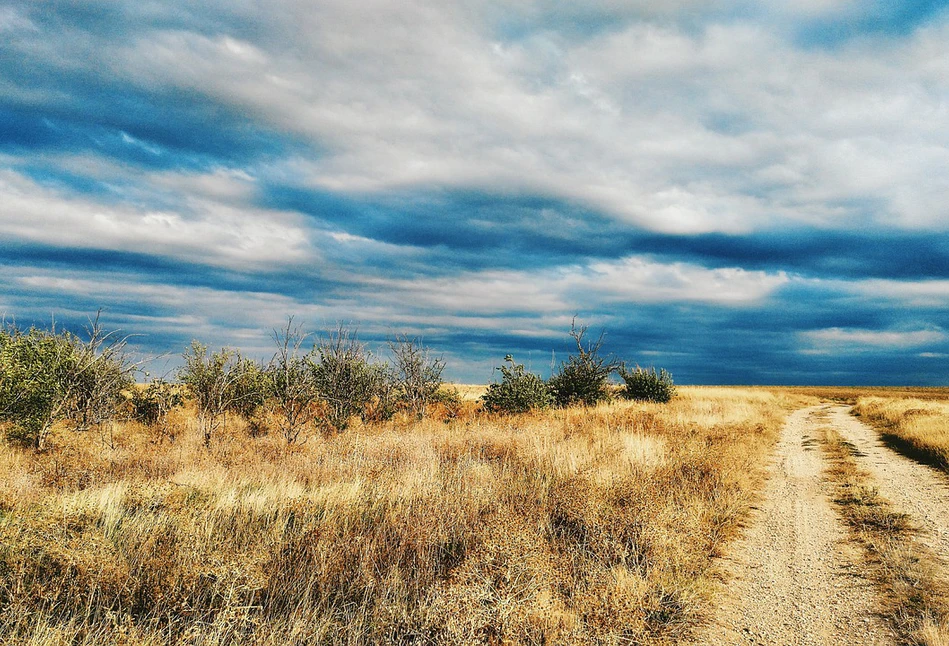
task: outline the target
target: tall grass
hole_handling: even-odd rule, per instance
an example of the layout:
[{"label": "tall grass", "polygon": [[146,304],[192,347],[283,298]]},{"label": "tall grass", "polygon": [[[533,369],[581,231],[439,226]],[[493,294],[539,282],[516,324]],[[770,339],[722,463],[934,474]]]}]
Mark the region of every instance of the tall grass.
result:
[{"label": "tall grass", "polygon": [[884,441],[903,453],[915,459],[925,462],[949,472],[949,403],[946,399],[938,400],[927,400],[911,398],[881,397],[859,397],[853,411],[881,431]]},{"label": "tall grass", "polygon": [[37,454],[10,446],[0,447],[0,643],[28,645],[382,643],[664,643],[683,635],[706,610],[715,585],[709,568],[749,508],[788,403],[774,392],[686,387],[670,405],[615,403],[498,419],[475,414],[473,405],[447,422],[396,420],[289,447],[279,436],[250,437],[235,423],[208,449],[188,412],[172,412],[178,440],[131,423],[118,427],[108,443],[95,434],[61,432],[49,454]]}]

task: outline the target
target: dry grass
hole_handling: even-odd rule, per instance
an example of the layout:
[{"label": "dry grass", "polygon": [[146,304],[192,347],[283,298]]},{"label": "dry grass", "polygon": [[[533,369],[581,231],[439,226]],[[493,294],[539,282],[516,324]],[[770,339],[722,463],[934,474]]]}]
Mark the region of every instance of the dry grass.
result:
[{"label": "dry grass", "polygon": [[671,405],[622,404],[504,418],[481,417],[469,406],[451,420],[356,427],[334,438],[314,438],[289,452],[278,437],[249,438],[237,423],[206,450],[191,418],[176,417],[177,441],[135,424],[120,426],[111,436],[60,432],[50,453],[37,454],[0,446],[0,644],[130,644],[585,643],[668,643],[683,635],[708,607],[713,588],[711,561],[731,538],[752,501],[790,400],[770,391],[685,387]]},{"label": "dry grass", "polygon": [[883,593],[879,597],[881,614],[892,622],[907,643],[923,646],[946,646],[949,642],[949,591],[938,558],[915,537],[915,531],[906,515],[894,511],[887,500],[883,499],[873,485],[872,477],[858,466],[854,456],[854,447],[845,441],[831,428],[823,427],[821,442],[831,461],[829,475],[837,490],[836,503],[853,536],[866,552],[868,567]]},{"label": "dry grass", "polygon": [[854,408],[854,412],[881,431],[882,439],[895,449],[910,457],[945,470],[949,472],[949,402],[946,398],[938,399],[927,399],[871,396],[859,398]]}]

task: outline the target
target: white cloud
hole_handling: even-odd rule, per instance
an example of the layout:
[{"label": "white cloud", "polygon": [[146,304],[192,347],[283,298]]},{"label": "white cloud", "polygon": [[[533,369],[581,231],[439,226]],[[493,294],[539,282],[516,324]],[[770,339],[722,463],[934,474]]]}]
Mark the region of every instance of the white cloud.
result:
[{"label": "white cloud", "polygon": [[299,215],[256,208],[234,202],[243,192],[234,179],[217,174],[187,177],[180,175],[161,174],[155,179],[167,189],[188,188],[176,207],[153,209],[141,206],[100,202],[91,198],[68,195],[43,186],[16,172],[0,170],[0,194],[4,195],[4,213],[0,223],[0,234],[10,238],[66,247],[141,252],[223,266],[246,267],[250,264],[282,264],[316,259]]},{"label": "white cloud", "polygon": [[836,283],[832,281],[828,283],[840,286],[845,290],[863,297],[875,299],[882,298],[903,303],[905,307],[922,308],[933,308],[944,309],[949,301],[949,280],[914,280],[871,279],[850,282]]},{"label": "white cloud", "polygon": [[376,278],[368,282],[375,300],[392,303],[410,303],[417,307],[450,312],[477,312],[487,315],[517,312],[534,312],[540,314],[563,314],[596,304],[693,302],[729,306],[740,306],[757,303],[789,280],[783,273],[773,274],[736,268],[709,269],[684,263],[663,264],[636,257],[629,257],[621,260],[542,270],[469,272],[456,276],[399,280]]},{"label": "white cloud", "polygon": [[829,346],[838,348],[851,346],[856,347],[885,348],[902,349],[923,346],[941,342],[949,338],[941,329],[926,329],[905,331],[883,330],[872,330],[834,327],[820,330],[814,330],[802,333],[805,340],[820,348]]},{"label": "white cloud", "polygon": [[[709,23],[699,30],[678,28],[674,21],[629,21],[624,28],[581,39],[563,38],[554,25],[517,40],[504,40],[491,30],[496,9],[488,3],[460,7],[422,2],[324,3],[314,7],[287,0],[263,18],[258,41],[180,31],[148,31],[110,56],[114,72],[143,86],[175,88],[204,93],[326,148],[325,156],[293,162],[301,181],[333,190],[359,192],[411,187],[460,187],[554,195],[583,203],[648,229],[678,233],[747,231],[789,221],[844,229],[862,222],[907,227],[945,229],[947,220],[941,198],[949,187],[949,128],[934,128],[948,113],[941,91],[947,72],[938,46],[949,34],[945,25],[934,25],[906,40],[861,42],[837,51],[800,50],[765,22]],[[851,3],[821,0],[796,8],[773,9],[811,15],[852,11]],[[573,15],[565,7],[536,3],[519,12],[529,18]],[[596,6],[605,15],[649,17],[645,4]]]}]

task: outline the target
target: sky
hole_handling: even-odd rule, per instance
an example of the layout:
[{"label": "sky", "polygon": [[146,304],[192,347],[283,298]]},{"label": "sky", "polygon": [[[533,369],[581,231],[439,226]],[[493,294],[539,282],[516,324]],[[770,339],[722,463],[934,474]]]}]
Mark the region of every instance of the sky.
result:
[{"label": "sky", "polygon": [[665,1],[626,0],[314,1],[0,0],[0,313],[10,322],[79,328],[101,308],[103,325],[130,335],[135,351],[171,367],[192,338],[264,359],[272,355],[271,333],[291,317],[313,332],[347,324],[378,353],[395,333],[417,335],[446,361],[447,379],[487,383],[507,353],[545,376],[572,350],[567,332],[574,317],[603,339],[603,350],[628,363],[668,368],[680,384],[762,384],[945,385],[949,377],[949,3],[923,0]]}]

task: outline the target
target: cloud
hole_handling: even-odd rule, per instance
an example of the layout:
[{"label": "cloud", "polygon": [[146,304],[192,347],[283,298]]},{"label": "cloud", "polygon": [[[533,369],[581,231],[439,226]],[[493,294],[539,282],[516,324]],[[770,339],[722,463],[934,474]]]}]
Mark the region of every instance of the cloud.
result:
[{"label": "cloud", "polygon": [[949,301],[949,280],[902,281],[892,280],[868,280],[857,282],[853,287],[855,291],[868,298],[884,298],[899,302],[911,307],[928,309],[932,308],[943,309]]},{"label": "cloud", "polygon": [[16,172],[0,170],[0,193],[4,194],[4,217],[0,224],[0,232],[8,238],[76,248],[133,250],[227,266],[266,263],[298,262],[315,259],[306,230],[300,226],[298,215],[231,205],[219,198],[243,193],[239,179],[216,174],[200,177],[160,175],[157,182],[171,188],[185,184],[195,188],[177,209],[156,209],[102,203],[82,196],[72,196],[46,188]]},{"label": "cloud", "polygon": [[929,345],[945,341],[948,337],[942,330],[932,329],[905,331],[830,328],[806,332],[803,336],[810,342],[817,346],[842,346],[902,349]]},{"label": "cloud", "polygon": [[268,330],[292,312],[317,322],[355,320],[379,341],[394,327],[415,330],[452,349],[453,370],[513,351],[543,356],[556,346],[573,313],[604,327],[625,357],[662,360],[700,382],[858,380],[879,374],[882,360],[899,363],[898,378],[919,383],[943,380],[929,354],[946,353],[949,264],[945,196],[949,191],[949,131],[944,97],[949,68],[944,52],[949,20],[937,2],[892,3],[819,0],[791,3],[530,0],[522,3],[344,2],[209,3],[51,2],[0,6],[0,191],[0,261],[8,278],[0,300],[11,313],[43,320],[55,308],[76,319],[104,304],[128,327],[148,330],[151,346],[173,346],[193,336],[261,349]]}]

